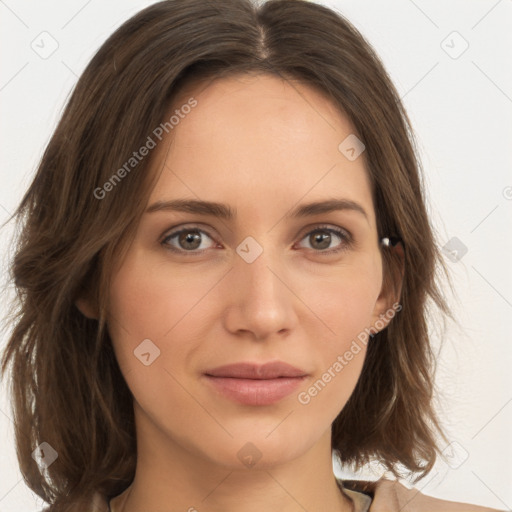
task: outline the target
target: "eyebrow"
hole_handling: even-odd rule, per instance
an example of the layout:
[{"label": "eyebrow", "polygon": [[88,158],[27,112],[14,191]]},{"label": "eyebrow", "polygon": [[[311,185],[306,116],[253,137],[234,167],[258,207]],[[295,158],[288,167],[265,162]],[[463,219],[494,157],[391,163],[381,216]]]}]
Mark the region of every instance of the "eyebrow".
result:
[{"label": "eyebrow", "polygon": [[[146,213],[151,213],[159,211],[174,211],[213,216],[230,221],[236,217],[236,210],[227,205],[220,203],[200,200],[186,199],[176,199],[167,201],[158,201],[154,203],[147,208]],[[299,218],[338,211],[354,211],[363,215],[368,222],[368,214],[360,204],[351,200],[342,198],[340,199],[331,199],[303,204],[298,206],[286,214],[284,218]]]}]

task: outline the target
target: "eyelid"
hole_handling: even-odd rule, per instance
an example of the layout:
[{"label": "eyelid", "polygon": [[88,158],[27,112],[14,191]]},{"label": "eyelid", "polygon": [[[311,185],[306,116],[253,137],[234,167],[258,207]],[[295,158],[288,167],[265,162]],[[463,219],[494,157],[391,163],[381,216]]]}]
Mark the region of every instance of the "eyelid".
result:
[{"label": "eyelid", "polygon": [[163,240],[182,231],[187,229],[200,231],[205,233],[211,237],[210,233],[207,231],[211,228],[208,225],[204,228],[200,226],[206,226],[201,223],[181,223],[166,229],[164,233],[162,234],[161,239]]},{"label": "eyelid", "polygon": [[304,236],[314,231],[321,230],[340,232],[344,234],[347,238],[352,239],[352,235],[350,231],[340,226],[332,224],[324,223],[314,223],[309,225],[302,228],[296,236],[296,238],[299,237]]}]

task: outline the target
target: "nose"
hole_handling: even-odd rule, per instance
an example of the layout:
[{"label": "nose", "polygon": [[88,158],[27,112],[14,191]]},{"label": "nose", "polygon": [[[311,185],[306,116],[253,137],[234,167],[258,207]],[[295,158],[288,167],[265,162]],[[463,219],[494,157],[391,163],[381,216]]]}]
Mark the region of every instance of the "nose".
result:
[{"label": "nose", "polygon": [[264,250],[255,260],[249,263],[237,255],[235,261],[233,270],[229,273],[227,300],[224,317],[225,328],[232,333],[250,335],[254,338],[261,340],[277,335],[282,336],[294,329],[297,322],[297,317],[293,302],[298,300],[291,290],[290,276],[285,270],[277,257],[272,257],[269,251]]}]

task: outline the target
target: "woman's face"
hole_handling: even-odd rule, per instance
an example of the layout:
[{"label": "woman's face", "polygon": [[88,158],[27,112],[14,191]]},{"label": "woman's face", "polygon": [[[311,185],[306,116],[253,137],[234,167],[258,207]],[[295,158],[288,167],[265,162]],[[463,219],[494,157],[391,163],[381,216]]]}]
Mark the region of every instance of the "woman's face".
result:
[{"label": "woman's face", "polygon": [[[284,82],[274,76],[246,76],[212,81],[205,89],[184,89],[173,110],[180,110],[169,133],[161,142],[152,135],[166,161],[132,245],[114,276],[110,296],[109,330],[123,375],[134,396],[138,436],[163,435],[169,446],[226,467],[237,467],[251,459],[261,468],[296,458],[330,435],[331,424],[347,402],[360,375],[366,352],[367,331],[391,305],[382,292],[382,267],[369,179],[351,124],[322,96],[306,86]],[[241,362],[258,365],[279,360],[299,369],[301,377],[285,378],[279,368],[273,379],[236,378],[221,371],[225,378],[205,375],[222,366]],[[303,208],[313,203],[324,205],[339,200],[338,208],[322,212],[320,207]],[[167,204],[180,200],[181,209]]]}]

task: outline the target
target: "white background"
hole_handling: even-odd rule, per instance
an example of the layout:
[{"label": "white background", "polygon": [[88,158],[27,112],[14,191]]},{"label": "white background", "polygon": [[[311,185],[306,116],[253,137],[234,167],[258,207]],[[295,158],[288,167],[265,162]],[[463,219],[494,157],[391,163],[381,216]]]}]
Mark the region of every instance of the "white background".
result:
[{"label": "white background", "polygon": [[[510,268],[512,213],[512,175],[511,170],[512,114],[512,0],[462,0],[456,1],[396,0],[384,2],[339,0],[318,2],[340,11],[366,36],[384,62],[405,103],[420,143],[428,190],[428,204],[442,246],[455,236],[467,247],[467,253],[458,261],[447,260],[456,284],[458,298],[449,298],[464,329],[450,328],[443,341],[439,357],[437,382],[439,411],[453,444],[447,453],[449,462],[440,461],[432,475],[416,485],[425,494],[504,509],[512,508],[512,392],[510,367],[512,350],[509,320],[512,314],[512,272]],[[0,222],[4,222],[15,208],[30,180],[75,81],[102,42],[125,20],[152,2],[131,0],[102,2],[97,0],[39,1],[0,0],[0,46],[2,54],[0,81],[0,109],[2,142],[0,184]],[[0,394],[0,512],[36,511],[44,504],[24,486],[15,458],[11,412],[4,387]],[[0,230],[0,252],[4,277],[11,228]],[[45,48],[51,48],[53,37],[59,48],[45,60],[32,49],[31,44],[42,46],[41,38],[45,38]],[[0,339],[3,347],[7,333]]]}]

